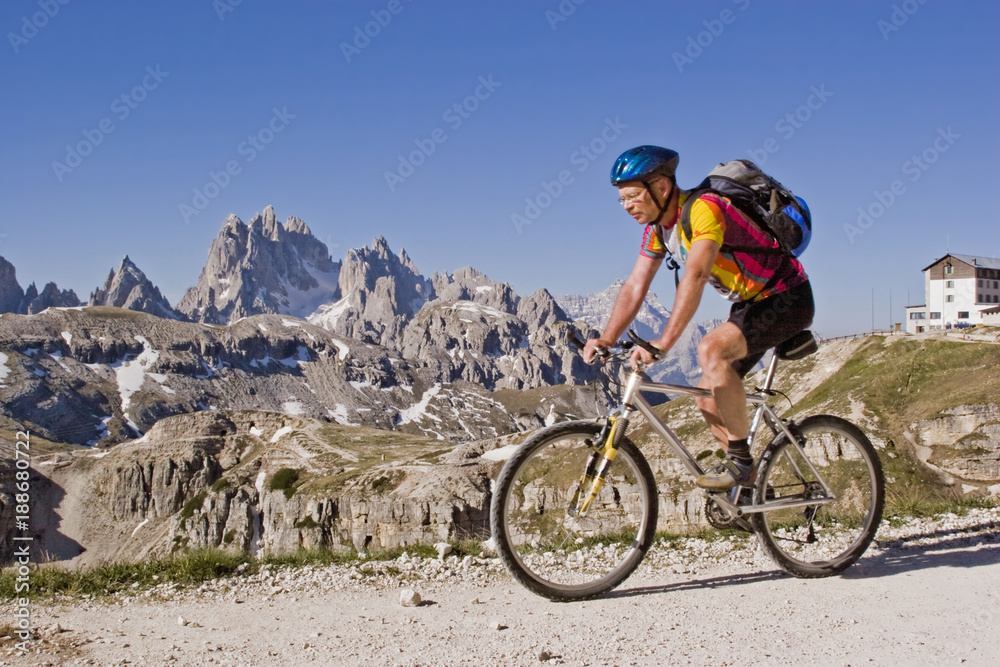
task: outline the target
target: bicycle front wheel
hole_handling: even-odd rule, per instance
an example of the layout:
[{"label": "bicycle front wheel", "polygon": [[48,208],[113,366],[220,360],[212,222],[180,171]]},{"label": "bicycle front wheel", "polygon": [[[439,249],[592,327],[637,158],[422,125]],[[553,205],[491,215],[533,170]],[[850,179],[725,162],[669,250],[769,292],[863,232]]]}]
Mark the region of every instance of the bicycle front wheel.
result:
[{"label": "bicycle front wheel", "polygon": [[791,429],[801,435],[802,451],[792,443],[781,433],[767,446],[761,460],[754,492],[754,504],[783,502],[797,506],[769,510],[753,515],[753,524],[762,548],[783,570],[797,577],[812,578],[829,576],[840,572],[855,562],[869,546],[875,535],[881,520],[885,496],[883,471],[876,450],[862,431],[847,420],[827,415],[816,415],[805,418]]},{"label": "bicycle front wheel", "polygon": [[558,601],[584,600],[597,596],[617,586],[635,570],[652,543],[656,526],[658,505],[654,479],[648,463],[631,441],[623,439],[599,493],[583,516],[574,516],[574,501],[581,478],[601,427],[593,422],[577,421],[553,425],[532,435],[506,463],[497,480],[491,506],[491,527],[498,554],[512,576],[534,593]]}]

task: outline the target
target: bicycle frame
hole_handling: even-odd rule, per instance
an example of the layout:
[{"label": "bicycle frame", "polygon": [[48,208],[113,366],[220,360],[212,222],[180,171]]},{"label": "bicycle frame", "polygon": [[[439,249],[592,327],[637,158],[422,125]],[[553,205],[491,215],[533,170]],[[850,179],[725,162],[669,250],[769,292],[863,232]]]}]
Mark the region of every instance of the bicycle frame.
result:
[{"label": "bicycle frame", "polygon": [[[767,501],[749,506],[739,506],[733,501],[738,497],[738,493],[720,492],[709,492],[715,502],[737,518],[749,513],[761,512],[779,508],[810,507],[837,501],[835,496],[805,453],[798,439],[767,402],[778,359],[776,353],[771,359],[763,388],[756,393],[746,393],[747,402],[756,407],[748,438],[752,443],[763,420],[777,436],[781,432],[793,443],[798,452],[822,487],[825,498],[791,499]],[[644,391],[666,394],[681,394],[707,398],[712,396],[711,390],[683,385],[652,383],[639,368],[630,373],[623,395],[620,410],[627,412],[637,410],[647,418],[652,426],[663,438],[692,475],[696,477],[702,475],[705,471],[676,434],[656,414],[640,392]],[[790,462],[801,478],[798,465],[794,461]]]}]

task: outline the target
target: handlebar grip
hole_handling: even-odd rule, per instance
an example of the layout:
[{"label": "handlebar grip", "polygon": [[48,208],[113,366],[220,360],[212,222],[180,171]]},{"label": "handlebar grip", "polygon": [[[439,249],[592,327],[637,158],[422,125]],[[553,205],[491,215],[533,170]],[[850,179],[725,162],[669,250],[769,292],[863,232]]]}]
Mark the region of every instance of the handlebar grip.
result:
[{"label": "handlebar grip", "polygon": [[630,339],[637,345],[651,354],[654,360],[660,360],[664,355],[664,351],[654,346],[650,343],[639,337],[637,333],[633,329],[629,329],[627,333]]}]

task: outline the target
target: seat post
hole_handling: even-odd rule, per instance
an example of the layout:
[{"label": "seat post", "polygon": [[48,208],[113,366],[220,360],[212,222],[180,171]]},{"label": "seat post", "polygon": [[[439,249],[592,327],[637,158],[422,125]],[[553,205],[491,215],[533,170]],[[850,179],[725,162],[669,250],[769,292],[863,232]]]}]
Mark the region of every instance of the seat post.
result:
[{"label": "seat post", "polygon": [[770,390],[773,379],[776,369],[778,358],[777,350],[772,348],[772,357],[770,361],[766,377],[763,388],[765,392]]}]

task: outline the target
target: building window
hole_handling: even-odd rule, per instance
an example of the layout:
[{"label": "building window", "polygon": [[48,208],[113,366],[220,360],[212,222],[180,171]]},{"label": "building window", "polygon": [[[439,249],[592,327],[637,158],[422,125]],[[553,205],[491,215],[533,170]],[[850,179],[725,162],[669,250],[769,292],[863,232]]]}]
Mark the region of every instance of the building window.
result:
[{"label": "building window", "polygon": [[1000,288],[1000,282],[996,281],[993,281],[993,288],[995,289]]},{"label": "building window", "polygon": [[945,268],[944,273],[947,274],[952,274],[954,269],[955,268],[951,265],[947,265]]},{"label": "building window", "polygon": [[954,302],[955,298],[954,295],[947,295],[946,298],[946,302],[950,302],[948,303]]},{"label": "building window", "polygon": [[946,283],[946,288],[953,288],[955,287],[954,280],[947,280]]},{"label": "building window", "polygon": [[911,312],[910,315],[910,319],[913,320],[921,320],[925,319],[925,313],[921,312]]},{"label": "building window", "polygon": [[931,312],[930,315],[930,319],[941,319],[941,313],[939,312]]},{"label": "building window", "polygon": [[961,319],[968,319],[969,317],[969,311],[958,311],[958,318]]},{"label": "building window", "polygon": [[979,279],[977,285],[977,287],[983,287],[983,280],[981,279]]}]

